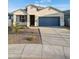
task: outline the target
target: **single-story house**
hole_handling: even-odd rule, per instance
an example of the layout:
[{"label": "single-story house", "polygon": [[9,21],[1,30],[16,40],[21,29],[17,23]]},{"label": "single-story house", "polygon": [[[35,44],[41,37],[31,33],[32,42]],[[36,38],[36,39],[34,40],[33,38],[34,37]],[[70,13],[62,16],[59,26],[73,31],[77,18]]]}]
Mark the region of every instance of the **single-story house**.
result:
[{"label": "single-story house", "polygon": [[27,25],[28,27],[33,26],[64,26],[64,13],[61,11],[53,7],[42,7],[30,4],[31,5],[26,6],[26,8],[24,9],[20,9],[13,11],[13,26],[16,26],[16,24],[23,25]]}]

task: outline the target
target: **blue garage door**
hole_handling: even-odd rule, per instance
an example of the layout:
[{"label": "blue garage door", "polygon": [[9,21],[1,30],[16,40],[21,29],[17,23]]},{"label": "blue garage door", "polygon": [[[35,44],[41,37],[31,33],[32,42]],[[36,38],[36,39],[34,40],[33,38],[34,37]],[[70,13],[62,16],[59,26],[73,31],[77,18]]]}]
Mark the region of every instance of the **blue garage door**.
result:
[{"label": "blue garage door", "polygon": [[60,17],[39,17],[39,26],[60,26]]}]

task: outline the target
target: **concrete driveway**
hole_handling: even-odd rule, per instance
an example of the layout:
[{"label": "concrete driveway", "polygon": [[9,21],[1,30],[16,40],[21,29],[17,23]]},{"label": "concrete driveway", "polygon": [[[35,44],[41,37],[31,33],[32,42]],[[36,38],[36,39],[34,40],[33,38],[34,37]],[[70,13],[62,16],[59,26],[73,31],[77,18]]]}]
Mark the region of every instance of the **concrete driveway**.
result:
[{"label": "concrete driveway", "polygon": [[67,46],[68,47],[70,45],[69,42],[70,33],[68,29],[65,28],[55,27],[50,28],[52,27],[41,27],[40,30],[42,39],[42,43],[45,44],[51,45],[62,46]]},{"label": "concrete driveway", "polygon": [[67,28],[53,27],[40,27],[41,37],[42,37],[43,51],[43,58],[46,59],[70,59],[70,47],[69,49],[70,43],[70,30],[66,29]]},{"label": "concrete driveway", "polygon": [[10,44],[9,47],[9,59],[70,59],[70,50],[69,43],[70,39],[69,41],[70,32],[69,34],[70,31],[68,29],[56,27],[39,27],[41,35],[42,40],[42,44]]}]

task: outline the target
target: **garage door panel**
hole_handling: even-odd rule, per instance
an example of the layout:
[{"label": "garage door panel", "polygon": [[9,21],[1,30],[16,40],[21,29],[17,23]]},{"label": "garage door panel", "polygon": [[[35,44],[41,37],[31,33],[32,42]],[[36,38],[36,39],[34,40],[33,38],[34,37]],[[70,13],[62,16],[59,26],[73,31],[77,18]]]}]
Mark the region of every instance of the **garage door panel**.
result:
[{"label": "garage door panel", "polygon": [[40,17],[39,20],[39,26],[59,26],[60,24],[60,18],[58,17]]}]

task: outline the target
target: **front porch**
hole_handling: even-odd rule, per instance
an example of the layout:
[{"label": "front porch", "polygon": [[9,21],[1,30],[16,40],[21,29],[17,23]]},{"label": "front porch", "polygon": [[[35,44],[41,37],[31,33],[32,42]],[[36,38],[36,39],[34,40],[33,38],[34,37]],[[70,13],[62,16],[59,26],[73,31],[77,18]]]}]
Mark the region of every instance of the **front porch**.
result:
[{"label": "front porch", "polygon": [[27,15],[16,15],[16,24],[21,25],[27,25]]},{"label": "front porch", "polygon": [[38,22],[36,21],[37,19],[36,20],[35,15],[14,15],[13,26],[16,26],[16,24],[21,25],[26,25],[28,27],[33,27],[31,26],[35,27],[33,26],[38,26]]}]

